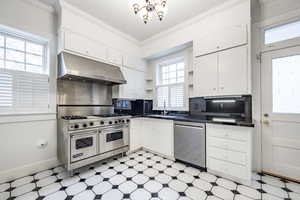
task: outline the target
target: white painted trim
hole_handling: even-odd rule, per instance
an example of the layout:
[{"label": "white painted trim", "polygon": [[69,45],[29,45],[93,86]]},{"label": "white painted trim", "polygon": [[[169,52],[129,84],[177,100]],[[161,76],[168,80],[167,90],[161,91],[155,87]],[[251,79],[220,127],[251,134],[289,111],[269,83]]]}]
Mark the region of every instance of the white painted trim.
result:
[{"label": "white painted trim", "polygon": [[35,173],[52,168],[57,166],[61,164],[60,163],[57,158],[52,158],[50,159],[33,163],[16,168],[11,169],[1,172],[0,173],[0,183],[8,182],[9,181],[22,177]]},{"label": "white painted trim", "polygon": [[50,13],[55,13],[55,11],[56,11],[54,7],[50,5],[40,1],[36,0],[24,0],[22,1],[33,6],[37,8],[41,9]]},{"label": "white painted trim", "polygon": [[85,19],[94,23],[102,28],[104,28],[109,31],[123,38],[124,39],[129,41],[133,43],[138,46],[140,46],[140,41],[122,32],[117,29],[114,28],[100,20],[77,8],[69,4],[63,0],[60,1],[60,2],[62,9],[67,9],[67,10],[77,14],[81,17]]},{"label": "white painted trim", "polygon": [[225,10],[233,7],[234,6],[249,0],[231,0],[221,5],[211,9],[206,12],[199,15],[191,19],[185,21],[177,25],[172,27],[153,36],[149,38],[142,41],[141,42],[141,46],[146,45],[152,42],[153,41],[163,37],[169,34],[185,28],[194,24],[202,20],[207,17],[215,14],[219,12],[223,12]]}]

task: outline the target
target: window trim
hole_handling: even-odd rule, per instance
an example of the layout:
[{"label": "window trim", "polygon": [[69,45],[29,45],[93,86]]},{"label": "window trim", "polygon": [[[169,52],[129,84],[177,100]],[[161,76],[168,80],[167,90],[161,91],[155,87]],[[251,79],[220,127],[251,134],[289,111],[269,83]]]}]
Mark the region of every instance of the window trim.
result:
[{"label": "window trim", "polygon": [[263,25],[260,27],[261,31],[260,35],[261,39],[261,51],[262,53],[265,52],[276,50],[283,48],[286,48],[300,45],[300,37],[289,39],[273,43],[269,44],[265,44],[265,32],[270,29],[278,27],[295,22],[300,21],[300,16],[299,16],[291,19],[292,18],[282,20],[271,24]]},{"label": "window trim", "polygon": [[[43,61],[42,65],[43,67],[43,73],[49,75],[50,70],[49,67],[49,42],[45,40],[32,39],[33,36],[28,36],[28,39],[26,38],[27,36],[21,35],[18,33],[11,33],[11,30],[5,31],[0,25],[0,35],[3,35],[5,39],[6,37],[8,37],[18,39],[18,40],[22,39],[24,42],[24,51],[18,50],[16,49],[6,48],[6,39],[4,41],[4,46],[3,48],[4,52],[4,56],[3,60],[6,61],[6,54],[6,50],[10,50],[22,53],[24,53],[24,62],[20,62],[12,60],[7,60],[7,61],[22,64],[24,64],[25,69],[24,72],[28,72],[26,70],[26,65],[30,63],[26,63],[26,58],[27,54],[35,56],[41,56],[33,53],[27,53],[26,48],[26,42],[31,42],[43,46],[43,53],[42,57]],[[29,65],[36,66],[41,66],[39,65],[31,64]]]},{"label": "window trim", "polygon": [[[186,111],[188,110],[187,101],[188,101],[187,94],[187,77],[188,79],[187,72],[188,66],[187,61],[187,57],[184,52],[179,54],[173,55],[157,61],[155,65],[155,83],[154,87],[155,91],[154,100],[154,110],[164,110],[164,107],[158,107],[157,102],[157,91],[159,87],[169,86],[168,95],[170,97],[170,87],[175,86],[182,85],[183,87],[183,99],[184,97],[183,107],[172,107],[169,105],[166,109],[166,110],[171,111]],[[161,72],[160,68],[163,66],[170,65],[181,62],[185,63],[184,64],[184,82],[182,83],[162,84],[158,84],[158,81],[160,81]],[[171,101],[169,98],[169,104]]]},{"label": "window trim", "polygon": [[[43,45],[43,57],[42,55],[43,63],[42,62],[43,69],[43,73],[37,73],[26,71],[26,67],[24,68],[25,70],[16,70],[5,68],[0,69],[6,70],[17,71],[25,73],[30,73],[43,75],[48,77],[48,100],[47,104],[48,104],[47,109],[38,111],[25,111],[21,109],[20,111],[16,110],[12,112],[0,112],[0,118],[7,117],[11,117],[20,116],[22,119],[22,116],[34,116],[49,115],[53,115],[55,112],[52,107],[53,102],[54,100],[52,92],[53,91],[53,87],[50,75],[51,75],[50,62],[51,57],[50,56],[50,49],[51,45],[50,43],[50,39],[46,39],[40,36],[35,35],[27,32],[20,31],[20,30],[5,26],[0,24],[0,35],[4,35],[4,37],[7,37],[19,39],[36,44]],[[28,64],[34,66],[34,64],[26,63],[26,43],[25,41],[24,51],[19,51],[23,53],[24,53],[24,63],[20,62],[25,65]],[[28,121],[36,121],[36,118],[33,119]],[[35,55],[37,54],[31,53],[27,53],[31,55]],[[3,60],[6,60],[5,53]],[[11,50],[18,51],[15,48]],[[5,45],[3,50],[6,51]],[[41,66],[40,64],[35,66]],[[19,62],[11,61],[17,63]]]}]

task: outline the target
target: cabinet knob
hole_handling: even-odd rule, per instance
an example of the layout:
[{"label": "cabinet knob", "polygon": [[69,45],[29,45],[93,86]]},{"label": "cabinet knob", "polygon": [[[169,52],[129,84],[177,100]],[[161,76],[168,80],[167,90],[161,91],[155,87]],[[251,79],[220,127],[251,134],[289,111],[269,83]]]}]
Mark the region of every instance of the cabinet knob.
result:
[{"label": "cabinet knob", "polygon": [[221,90],[225,89],[223,88],[225,87],[220,87]]},{"label": "cabinet knob", "polygon": [[216,88],[213,88],[214,91],[216,91]]}]

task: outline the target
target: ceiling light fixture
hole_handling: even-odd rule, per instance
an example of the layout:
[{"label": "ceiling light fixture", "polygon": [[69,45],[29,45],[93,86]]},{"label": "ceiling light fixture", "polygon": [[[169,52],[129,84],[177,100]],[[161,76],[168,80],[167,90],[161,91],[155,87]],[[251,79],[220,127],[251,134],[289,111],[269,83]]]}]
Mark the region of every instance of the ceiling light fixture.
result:
[{"label": "ceiling light fixture", "polygon": [[138,13],[146,25],[151,18],[152,18],[153,14],[156,14],[161,22],[165,16],[167,12],[167,8],[166,6],[167,0],[130,0],[130,4],[133,8],[134,12],[137,16]]}]

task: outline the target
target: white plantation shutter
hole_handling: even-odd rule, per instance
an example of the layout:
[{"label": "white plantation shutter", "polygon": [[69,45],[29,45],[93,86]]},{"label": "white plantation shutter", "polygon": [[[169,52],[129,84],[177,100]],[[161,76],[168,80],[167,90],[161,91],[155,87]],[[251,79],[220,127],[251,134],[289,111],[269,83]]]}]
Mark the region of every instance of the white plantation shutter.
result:
[{"label": "white plantation shutter", "polygon": [[170,103],[171,103],[170,107],[175,108],[179,108],[184,107],[184,85],[181,84],[179,85],[170,86]]},{"label": "white plantation shutter", "polygon": [[49,104],[49,86],[48,75],[19,71],[14,70],[0,69],[0,113],[34,113],[47,112]]},{"label": "white plantation shutter", "polygon": [[49,112],[49,79],[46,55],[46,45],[45,41],[33,41],[30,37],[27,41],[26,37],[22,37],[10,32],[2,32],[0,31],[0,114],[38,113]]},{"label": "white plantation shutter", "polygon": [[185,70],[183,58],[179,58],[174,61],[167,64],[162,64],[158,66],[158,71],[156,91],[156,101],[157,109],[164,109],[164,107],[169,110],[180,110],[184,109],[185,105]]}]

